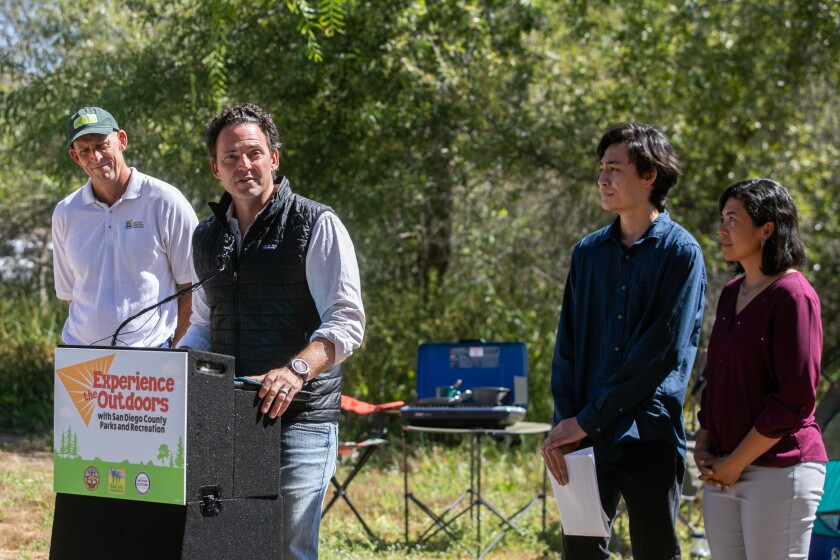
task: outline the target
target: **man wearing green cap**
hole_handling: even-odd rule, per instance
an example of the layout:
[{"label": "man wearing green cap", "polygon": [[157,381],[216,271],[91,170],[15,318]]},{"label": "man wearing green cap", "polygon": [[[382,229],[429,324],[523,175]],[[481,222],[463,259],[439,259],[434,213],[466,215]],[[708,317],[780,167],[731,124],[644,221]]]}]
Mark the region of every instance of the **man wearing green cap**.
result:
[{"label": "man wearing green cap", "polygon": [[[88,174],[89,180],[57,205],[52,218],[53,257],[56,293],[59,299],[70,301],[69,314],[61,333],[65,344],[81,345],[106,344],[123,321],[191,283],[191,236],[197,224],[196,214],[186,198],[175,187],[126,165],[123,154],[127,144],[127,136],[110,113],[98,107],[83,107],[69,119],[67,133],[69,156]],[[133,320],[121,330],[117,342],[123,346],[154,347],[169,346],[186,332],[191,311],[191,296],[185,295]]]}]

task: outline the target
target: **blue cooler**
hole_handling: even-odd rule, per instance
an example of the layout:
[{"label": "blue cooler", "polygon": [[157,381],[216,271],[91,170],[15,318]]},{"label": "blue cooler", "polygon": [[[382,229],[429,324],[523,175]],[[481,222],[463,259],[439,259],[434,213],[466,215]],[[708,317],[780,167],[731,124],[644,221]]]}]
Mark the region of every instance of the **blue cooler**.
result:
[{"label": "blue cooler", "polygon": [[[425,343],[420,346],[418,352],[417,385],[417,403],[401,408],[401,415],[409,424],[439,427],[461,428],[465,427],[492,428],[507,426],[524,419],[528,400],[528,363],[526,345],[521,342],[460,341],[456,343]],[[500,396],[497,402],[486,401],[486,394],[492,395],[495,390]],[[440,392],[455,385],[458,389],[446,394]]]}]

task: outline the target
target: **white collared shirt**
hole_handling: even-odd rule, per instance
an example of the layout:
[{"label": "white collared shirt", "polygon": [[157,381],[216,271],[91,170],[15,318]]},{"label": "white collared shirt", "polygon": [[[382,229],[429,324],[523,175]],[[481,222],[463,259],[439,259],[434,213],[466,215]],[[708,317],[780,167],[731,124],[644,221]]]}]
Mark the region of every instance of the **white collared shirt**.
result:
[{"label": "white collared shirt", "polygon": [[[56,294],[59,299],[72,301],[62,333],[63,342],[73,345],[109,345],[113,333],[124,320],[176,292],[177,285],[192,282],[192,256],[191,239],[198,220],[189,202],[175,187],[132,168],[125,194],[111,206],[96,199],[90,181],[57,204],[52,220],[53,258]],[[117,339],[120,346],[158,347],[173,335],[177,321],[177,302],[173,301],[136,319],[124,327]]]},{"label": "white collared shirt", "polygon": [[[343,362],[362,342],[366,321],[361,295],[360,278],[354,246],[346,229],[334,212],[324,212],[318,219],[312,229],[305,266],[308,286],[322,321],[321,326],[310,336],[310,342],[319,337],[329,340],[335,345],[335,365]],[[191,324],[187,332],[177,345],[208,351],[212,350],[210,323],[210,312],[204,292],[200,289],[193,294]],[[230,221],[239,245],[246,232],[240,233],[235,220]],[[193,282],[198,282],[197,275],[193,271]],[[277,364],[278,368],[286,364]]]}]

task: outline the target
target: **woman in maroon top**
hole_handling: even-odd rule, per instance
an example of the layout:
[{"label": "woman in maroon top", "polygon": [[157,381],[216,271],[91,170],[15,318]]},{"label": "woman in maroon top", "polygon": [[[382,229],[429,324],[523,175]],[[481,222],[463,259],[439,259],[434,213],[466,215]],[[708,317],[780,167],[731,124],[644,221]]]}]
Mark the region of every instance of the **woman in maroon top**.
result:
[{"label": "woman in maroon top", "polygon": [[819,297],[799,271],[806,259],[798,228],[796,209],[786,188],[769,179],[755,179],[730,185],[720,197],[721,222],[718,232],[724,257],[739,275],[722,289],[707,354],[707,377],[699,415],[700,427],[693,456],[706,484],[703,507],[706,533],[714,560],[806,558],[816,510],[822,495],[827,457],[814,416],[816,389],[820,374],[822,335]]}]

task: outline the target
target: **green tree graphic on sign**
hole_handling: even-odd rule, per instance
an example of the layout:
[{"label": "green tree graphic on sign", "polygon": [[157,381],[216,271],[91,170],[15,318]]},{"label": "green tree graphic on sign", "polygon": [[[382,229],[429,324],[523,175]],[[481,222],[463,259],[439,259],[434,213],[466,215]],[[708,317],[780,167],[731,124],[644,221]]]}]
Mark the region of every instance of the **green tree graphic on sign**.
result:
[{"label": "green tree graphic on sign", "polygon": [[161,463],[162,466],[165,466],[165,461],[171,454],[167,444],[161,444],[159,448],[157,458]]},{"label": "green tree graphic on sign", "polygon": [[175,466],[182,469],[185,465],[185,452],[182,437],[179,437],[175,459]]},{"label": "green tree graphic on sign", "polygon": [[68,427],[61,435],[61,442],[58,451],[59,456],[66,458],[79,458],[78,447],[78,438],[77,434],[73,432],[71,427]]}]

